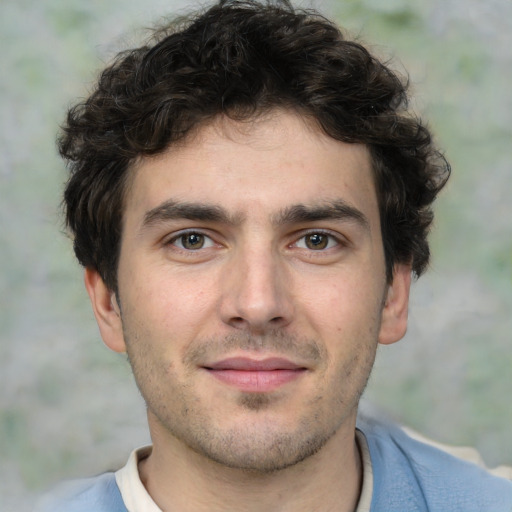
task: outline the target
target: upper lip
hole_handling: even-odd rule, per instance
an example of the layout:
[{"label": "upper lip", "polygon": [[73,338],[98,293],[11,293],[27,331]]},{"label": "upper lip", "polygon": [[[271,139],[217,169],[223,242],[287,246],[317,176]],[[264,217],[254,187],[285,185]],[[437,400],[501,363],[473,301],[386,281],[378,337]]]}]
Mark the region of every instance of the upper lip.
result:
[{"label": "upper lip", "polygon": [[290,370],[295,370],[304,369],[304,367],[293,362],[285,358],[279,357],[272,357],[261,360],[258,360],[246,357],[230,357],[204,366],[205,368],[218,371],[223,370],[254,371]]}]

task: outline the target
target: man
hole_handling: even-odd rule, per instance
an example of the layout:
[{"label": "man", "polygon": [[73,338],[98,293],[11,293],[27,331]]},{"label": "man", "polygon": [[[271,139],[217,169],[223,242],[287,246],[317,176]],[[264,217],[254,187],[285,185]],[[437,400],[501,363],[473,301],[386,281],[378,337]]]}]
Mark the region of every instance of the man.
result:
[{"label": "man", "polygon": [[427,235],[432,219],[432,203],[448,178],[450,167],[432,143],[428,130],[407,109],[406,87],[396,75],[358,44],[344,39],[337,28],[317,14],[296,11],[286,3],[271,5],[249,2],[223,1],[196,16],[158,31],[151,45],[122,53],[104,72],[90,97],[70,111],[59,146],[72,171],[65,193],[66,221],[73,235],[76,255],[85,269],[85,282],[103,340],[114,351],[127,353],[139,388],[146,402],[152,446],[134,452],[125,468],[68,486],[46,504],[47,510],[88,511],[180,510],[313,511],[512,510],[512,483],[410,437],[396,427],[358,416],[358,403],[374,362],[377,345],[397,342],[405,333],[411,273],[420,276],[429,261]]}]

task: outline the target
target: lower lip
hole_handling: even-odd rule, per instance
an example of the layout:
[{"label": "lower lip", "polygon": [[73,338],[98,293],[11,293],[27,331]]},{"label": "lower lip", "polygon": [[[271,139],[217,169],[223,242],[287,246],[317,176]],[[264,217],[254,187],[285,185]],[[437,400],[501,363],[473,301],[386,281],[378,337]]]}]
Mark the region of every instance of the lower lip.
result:
[{"label": "lower lip", "polygon": [[299,378],[304,373],[305,369],[289,370],[290,369],[261,371],[231,370],[214,370],[208,369],[209,373],[217,379],[224,383],[235,387],[246,392],[267,392],[278,388]]}]

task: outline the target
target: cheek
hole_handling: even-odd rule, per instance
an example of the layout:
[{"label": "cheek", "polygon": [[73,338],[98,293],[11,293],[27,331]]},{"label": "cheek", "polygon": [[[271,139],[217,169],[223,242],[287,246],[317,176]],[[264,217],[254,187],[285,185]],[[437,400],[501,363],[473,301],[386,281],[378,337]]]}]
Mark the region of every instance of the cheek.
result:
[{"label": "cheek", "polygon": [[189,270],[185,273],[171,272],[164,264],[152,268],[147,266],[144,272],[133,272],[134,277],[121,293],[122,305],[126,320],[132,325],[135,330],[143,331],[152,339],[162,338],[166,340],[178,338],[185,343],[189,337],[197,336],[198,332],[206,323],[206,317],[210,316],[215,308],[215,287],[211,276],[207,278],[191,274]]},{"label": "cheek", "polygon": [[349,333],[367,336],[369,332],[376,333],[380,322],[381,301],[380,297],[382,290],[375,285],[375,281],[356,272],[348,272],[330,276],[324,280],[311,283],[304,283],[301,289],[303,309],[305,314],[317,329],[348,337]]}]

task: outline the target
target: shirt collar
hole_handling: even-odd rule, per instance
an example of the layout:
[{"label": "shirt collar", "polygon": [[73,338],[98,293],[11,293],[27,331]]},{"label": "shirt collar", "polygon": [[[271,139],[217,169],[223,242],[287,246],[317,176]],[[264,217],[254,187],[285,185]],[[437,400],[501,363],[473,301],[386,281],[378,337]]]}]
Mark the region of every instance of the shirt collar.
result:
[{"label": "shirt collar", "polygon": [[[133,451],[128,460],[126,465],[115,473],[116,482],[120,491],[125,505],[129,512],[162,512],[160,508],[154,502],[141,481],[138,470],[138,463],[151,454],[152,446],[146,446]],[[373,490],[373,473],[370,455],[367,441],[362,431],[356,430],[356,441],[360,452],[363,470],[363,482],[360,497],[357,508],[355,512],[370,512]]]}]

